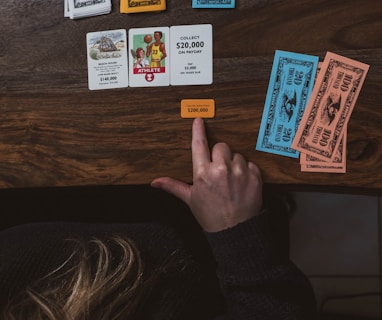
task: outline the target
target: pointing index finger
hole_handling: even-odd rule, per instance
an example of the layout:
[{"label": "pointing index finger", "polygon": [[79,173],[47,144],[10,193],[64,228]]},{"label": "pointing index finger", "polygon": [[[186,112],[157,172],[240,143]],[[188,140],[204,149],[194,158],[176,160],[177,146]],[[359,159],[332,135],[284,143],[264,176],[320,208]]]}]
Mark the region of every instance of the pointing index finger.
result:
[{"label": "pointing index finger", "polygon": [[192,132],[192,153],[193,169],[194,173],[198,172],[200,168],[204,167],[206,164],[210,163],[210,152],[206,135],[205,130],[204,121],[200,118],[196,118],[193,123]]}]

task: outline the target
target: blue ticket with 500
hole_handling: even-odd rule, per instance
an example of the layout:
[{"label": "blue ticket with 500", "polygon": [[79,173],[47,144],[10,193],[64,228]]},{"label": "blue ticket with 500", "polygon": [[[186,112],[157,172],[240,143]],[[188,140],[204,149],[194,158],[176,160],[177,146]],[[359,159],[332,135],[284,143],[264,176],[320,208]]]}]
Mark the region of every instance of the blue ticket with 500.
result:
[{"label": "blue ticket with 500", "polygon": [[313,88],[319,58],[315,56],[278,50],[276,50],[275,54],[261,123],[256,148],[257,150],[295,158],[299,157],[299,151],[292,149],[291,146],[293,139],[297,130]]}]

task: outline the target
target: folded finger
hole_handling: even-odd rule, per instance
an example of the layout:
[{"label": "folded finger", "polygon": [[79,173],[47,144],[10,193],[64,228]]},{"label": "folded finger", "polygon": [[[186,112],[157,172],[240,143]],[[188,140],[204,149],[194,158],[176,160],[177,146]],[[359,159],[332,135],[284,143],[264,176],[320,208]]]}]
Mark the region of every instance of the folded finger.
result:
[{"label": "folded finger", "polygon": [[227,163],[231,161],[232,159],[232,153],[229,147],[226,143],[218,143],[213,146],[211,157],[213,162],[222,162]]}]

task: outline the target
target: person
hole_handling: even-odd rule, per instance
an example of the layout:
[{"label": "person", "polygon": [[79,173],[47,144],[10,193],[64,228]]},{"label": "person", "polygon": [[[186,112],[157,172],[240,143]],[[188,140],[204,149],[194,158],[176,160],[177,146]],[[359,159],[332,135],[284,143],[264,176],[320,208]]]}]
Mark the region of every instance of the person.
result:
[{"label": "person", "polygon": [[[190,209],[196,225],[196,237],[185,238],[186,229],[180,231],[162,222],[149,222],[129,224],[95,224],[66,222],[26,224],[9,228],[0,233],[0,257],[1,319],[108,319],[291,319],[316,319],[315,299],[312,288],[307,278],[286,256],[275,249],[270,230],[270,211],[263,204],[263,186],[260,169],[252,162],[248,162],[243,155],[232,152],[227,143],[218,143],[209,148],[203,119],[195,119],[192,128],[192,143],[193,183],[190,185],[169,177],[158,177],[151,182],[153,188],[166,191],[184,201]],[[193,246],[196,242],[205,246]]]},{"label": "person", "polygon": [[163,66],[161,61],[165,59],[167,55],[165,44],[161,41],[163,34],[161,31],[155,31],[154,33],[154,37],[155,41],[149,45],[147,47],[146,53],[146,57],[151,57],[150,67],[159,67]]},{"label": "person", "polygon": [[145,68],[149,67],[149,63],[147,59],[145,59],[145,54],[143,49],[142,48],[138,48],[136,51],[136,58],[134,61],[133,67],[136,68]]}]

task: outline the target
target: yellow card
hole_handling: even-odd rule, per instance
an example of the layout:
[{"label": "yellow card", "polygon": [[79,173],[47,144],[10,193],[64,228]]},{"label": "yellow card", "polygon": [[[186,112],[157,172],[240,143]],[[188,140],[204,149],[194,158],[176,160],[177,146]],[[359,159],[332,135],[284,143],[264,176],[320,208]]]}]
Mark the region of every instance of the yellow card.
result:
[{"label": "yellow card", "polygon": [[185,99],[181,101],[181,117],[184,118],[213,118],[215,115],[215,103],[213,99]]},{"label": "yellow card", "polygon": [[157,11],[161,11],[166,10],[166,0],[120,0],[120,13],[136,13],[140,12]]}]

